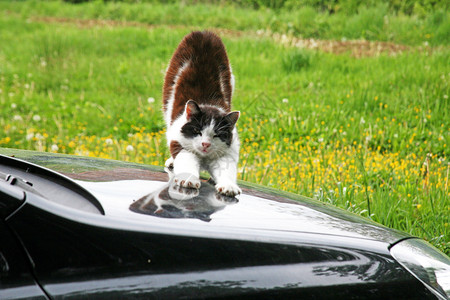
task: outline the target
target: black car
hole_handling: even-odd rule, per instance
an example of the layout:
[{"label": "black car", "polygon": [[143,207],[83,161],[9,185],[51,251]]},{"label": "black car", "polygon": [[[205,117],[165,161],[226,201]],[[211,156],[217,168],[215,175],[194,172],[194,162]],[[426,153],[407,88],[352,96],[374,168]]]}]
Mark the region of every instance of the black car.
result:
[{"label": "black car", "polygon": [[304,197],[240,183],[243,193],[237,199],[217,195],[213,186],[204,181],[200,190],[182,189],[171,184],[160,168],[116,161],[0,148],[0,299],[373,299],[448,299],[450,292],[450,259],[423,241],[404,233],[386,228],[356,215]]}]

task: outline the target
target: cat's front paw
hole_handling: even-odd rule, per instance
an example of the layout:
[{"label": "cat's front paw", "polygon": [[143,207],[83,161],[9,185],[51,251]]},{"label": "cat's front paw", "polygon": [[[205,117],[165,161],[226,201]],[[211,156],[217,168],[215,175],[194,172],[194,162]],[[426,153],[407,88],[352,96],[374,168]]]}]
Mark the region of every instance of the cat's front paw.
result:
[{"label": "cat's front paw", "polygon": [[174,182],[175,184],[185,188],[192,188],[199,189],[201,185],[200,179],[194,175],[193,174],[183,173],[184,174],[179,174],[175,175],[174,180]]},{"label": "cat's front paw", "polygon": [[198,196],[200,192],[199,189],[191,188],[186,188],[175,184],[171,184],[169,187],[168,192],[171,199],[176,200],[188,200],[194,198]]},{"label": "cat's front paw", "polygon": [[228,182],[220,182],[215,185],[215,187],[216,191],[220,194],[231,197],[237,196],[237,195],[241,194],[242,191],[241,190],[236,183]]}]

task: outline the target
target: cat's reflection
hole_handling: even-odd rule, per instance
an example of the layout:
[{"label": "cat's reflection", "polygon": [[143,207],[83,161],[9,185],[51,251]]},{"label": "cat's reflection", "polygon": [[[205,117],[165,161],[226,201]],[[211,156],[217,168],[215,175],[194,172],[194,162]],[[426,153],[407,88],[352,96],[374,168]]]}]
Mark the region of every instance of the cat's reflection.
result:
[{"label": "cat's reflection", "polygon": [[184,188],[177,185],[171,180],[169,184],[151,194],[145,196],[134,202],[130,206],[130,210],[137,213],[146,214],[166,218],[195,218],[209,222],[212,214],[222,209],[226,206],[232,204],[237,203],[238,199],[234,197],[228,197],[217,193],[214,186],[208,183],[204,182],[199,189]]}]

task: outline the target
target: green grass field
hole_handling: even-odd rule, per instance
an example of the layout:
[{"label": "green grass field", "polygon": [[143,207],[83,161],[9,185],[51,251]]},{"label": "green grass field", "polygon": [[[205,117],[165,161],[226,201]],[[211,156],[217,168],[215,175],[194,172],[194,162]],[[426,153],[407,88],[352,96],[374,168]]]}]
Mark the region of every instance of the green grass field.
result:
[{"label": "green grass field", "polygon": [[365,8],[353,16],[321,13],[307,7],[297,10],[256,10],[234,6],[201,4],[186,6],[179,4],[133,4],[93,2],[75,5],[58,2],[0,2],[0,147],[27,149],[101,157],[162,165],[168,156],[160,101],[165,68],[175,48],[184,35],[195,29],[213,29],[223,37],[236,79],[233,107],[242,112],[238,127],[242,144],[239,169],[240,179],[312,197],[372,219],[382,224],[422,237],[446,253],[450,254],[450,193],[449,189],[450,151],[450,81],[449,13],[439,10],[423,16],[393,14],[385,7]]}]

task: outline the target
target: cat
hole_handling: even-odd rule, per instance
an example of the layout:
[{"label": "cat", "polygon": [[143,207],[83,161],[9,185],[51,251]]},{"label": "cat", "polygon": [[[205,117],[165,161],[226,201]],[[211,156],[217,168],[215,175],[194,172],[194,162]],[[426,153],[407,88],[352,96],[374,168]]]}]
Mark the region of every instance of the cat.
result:
[{"label": "cat", "polygon": [[201,169],[209,172],[215,185],[216,192],[231,197],[238,195],[241,191],[236,182],[240,143],[235,125],[240,115],[240,111],[231,111],[231,99],[234,89],[234,78],[223,41],[215,34],[207,31],[200,32],[196,31],[185,36],[171,58],[165,77],[163,91],[163,111],[167,129],[166,135],[171,157],[166,161],[165,166],[170,178],[181,187],[199,189],[201,184],[199,177]]},{"label": "cat", "polygon": [[229,197],[216,193],[214,186],[207,183],[203,184],[200,189],[185,188],[175,185],[173,180],[166,185],[152,193],[144,196],[130,205],[129,209],[134,212],[138,213],[151,215],[166,218],[195,218],[207,222],[211,221],[211,215],[223,209],[227,206],[239,202],[236,198]]}]

